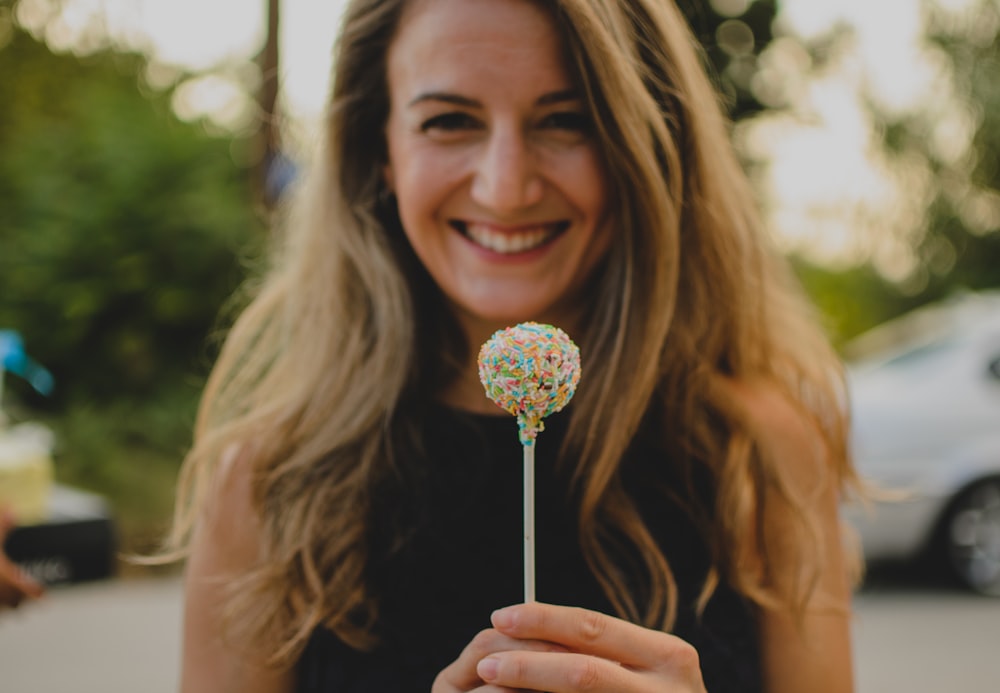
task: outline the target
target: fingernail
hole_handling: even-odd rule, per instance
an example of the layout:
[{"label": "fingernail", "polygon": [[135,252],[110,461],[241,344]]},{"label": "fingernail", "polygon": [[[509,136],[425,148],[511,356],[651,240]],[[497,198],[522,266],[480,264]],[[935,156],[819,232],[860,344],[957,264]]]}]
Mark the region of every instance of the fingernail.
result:
[{"label": "fingernail", "polygon": [[514,622],[514,607],[506,607],[495,611],[491,614],[491,622],[495,628],[500,629],[509,628],[513,626]]},{"label": "fingernail", "polygon": [[481,660],[477,666],[477,673],[481,679],[488,682],[494,680],[497,676],[499,664],[499,660],[492,655]]}]

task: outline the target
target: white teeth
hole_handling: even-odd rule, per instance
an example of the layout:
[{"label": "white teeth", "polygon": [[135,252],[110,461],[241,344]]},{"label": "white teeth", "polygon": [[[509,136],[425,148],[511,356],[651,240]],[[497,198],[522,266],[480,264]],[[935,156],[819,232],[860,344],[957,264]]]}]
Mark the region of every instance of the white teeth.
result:
[{"label": "white teeth", "polygon": [[513,233],[502,233],[494,230],[489,227],[475,224],[468,224],[465,228],[466,236],[478,245],[495,252],[503,254],[513,254],[527,251],[539,247],[555,235],[556,230],[552,228],[538,228],[530,230],[523,230]]}]

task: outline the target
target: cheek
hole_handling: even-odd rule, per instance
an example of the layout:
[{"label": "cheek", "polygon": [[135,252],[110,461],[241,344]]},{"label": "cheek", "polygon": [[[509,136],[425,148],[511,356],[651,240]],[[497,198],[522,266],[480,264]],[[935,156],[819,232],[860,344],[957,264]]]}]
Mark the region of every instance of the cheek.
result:
[{"label": "cheek", "polygon": [[603,225],[609,212],[610,202],[610,186],[605,166],[595,152],[587,151],[567,163],[562,172],[563,180],[563,188],[571,197],[575,206],[583,212],[596,225]]},{"label": "cheek", "polygon": [[571,197],[571,202],[585,218],[590,231],[581,250],[583,254],[583,263],[588,271],[601,261],[607,254],[614,241],[616,225],[613,217],[613,193],[606,167],[596,151],[590,150],[584,152],[569,166],[565,170],[565,190]]},{"label": "cheek", "polygon": [[393,173],[394,191],[401,206],[401,215],[404,215],[402,207],[424,209],[442,201],[460,176],[461,162],[454,157],[425,147],[411,146],[402,143],[395,152],[390,152],[390,167]]}]

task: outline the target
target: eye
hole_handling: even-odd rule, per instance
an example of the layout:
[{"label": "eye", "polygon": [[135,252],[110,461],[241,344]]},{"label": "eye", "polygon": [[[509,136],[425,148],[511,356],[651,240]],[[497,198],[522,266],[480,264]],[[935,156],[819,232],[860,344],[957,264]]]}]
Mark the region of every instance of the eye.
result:
[{"label": "eye", "polygon": [[579,134],[589,134],[592,130],[592,121],[589,114],[579,111],[558,111],[546,115],[541,121],[540,126],[547,129],[563,130],[569,132]]},{"label": "eye", "polygon": [[420,128],[422,132],[438,131],[451,132],[466,130],[478,127],[478,121],[467,113],[459,112],[449,112],[436,115],[422,122]]}]

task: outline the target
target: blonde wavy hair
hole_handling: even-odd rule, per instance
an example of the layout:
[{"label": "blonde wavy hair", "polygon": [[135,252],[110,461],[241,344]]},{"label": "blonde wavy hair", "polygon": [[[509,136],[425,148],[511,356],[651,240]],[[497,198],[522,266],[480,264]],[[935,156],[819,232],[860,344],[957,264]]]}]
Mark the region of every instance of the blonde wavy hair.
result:
[{"label": "blonde wavy hair", "polygon": [[[619,465],[626,448],[649,416],[686,480],[700,467],[712,477],[716,505],[696,510],[717,566],[704,584],[703,604],[721,579],[760,604],[781,601],[803,609],[824,566],[817,519],[733,408],[731,382],[765,381],[822,434],[836,483],[851,484],[840,366],[780,258],[767,245],[747,182],[728,141],[727,124],[681,13],[670,0],[546,0],[560,27],[610,173],[619,235],[591,289],[591,315],[577,338],[588,364],[586,382],[575,397],[562,459],[573,466],[581,546],[594,574],[621,616],[652,627],[670,629],[678,602],[671,569],[621,483]],[[268,650],[274,662],[292,662],[317,626],[324,625],[353,647],[371,648],[378,602],[365,583],[371,499],[399,465],[414,403],[434,394],[433,385],[453,379],[470,354],[439,293],[409,248],[381,180],[388,109],[386,54],[408,3],[403,0],[353,0],[346,9],[338,44],[323,147],[286,213],[272,264],[230,331],[203,395],[192,448],[183,465],[170,548],[183,553],[225,450],[240,445],[252,471],[253,500],[261,523],[260,562],[234,582],[228,611],[233,635]],[[800,519],[787,541],[797,558],[794,590],[779,599],[766,587],[770,552],[761,534],[767,485],[775,487]],[[638,574],[625,576],[617,563],[624,555],[639,561]],[[749,546],[762,557],[748,561]]]}]

